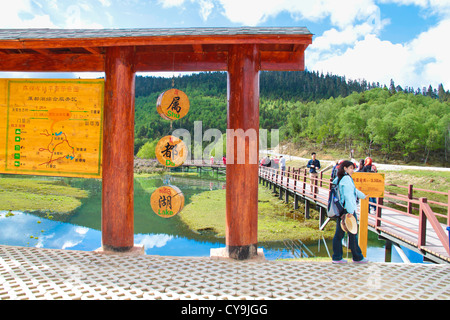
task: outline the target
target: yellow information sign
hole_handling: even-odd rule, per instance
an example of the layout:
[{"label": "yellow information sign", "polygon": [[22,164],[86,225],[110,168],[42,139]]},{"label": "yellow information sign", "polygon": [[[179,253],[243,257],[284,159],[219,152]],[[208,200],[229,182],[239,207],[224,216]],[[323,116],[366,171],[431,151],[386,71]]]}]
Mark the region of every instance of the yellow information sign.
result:
[{"label": "yellow information sign", "polygon": [[383,173],[356,172],[352,176],[356,188],[362,192],[366,195],[370,197],[384,197],[385,183],[385,177]]},{"label": "yellow information sign", "polygon": [[22,79],[0,79],[0,173],[100,178],[101,174],[104,80],[86,80]]},{"label": "yellow information sign", "polygon": [[362,192],[366,195],[366,199],[361,199],[360,214],[359,232],[358,237],[359,245],[361,249],[363,256],[366,257],[367,250],[368,228],[369,201],[369,197],[377,197],[381,198],[384,197],[385,183],[385,178],[384,174],[380,173],[359,172],[355,172],[352,176],[356,188]]}]

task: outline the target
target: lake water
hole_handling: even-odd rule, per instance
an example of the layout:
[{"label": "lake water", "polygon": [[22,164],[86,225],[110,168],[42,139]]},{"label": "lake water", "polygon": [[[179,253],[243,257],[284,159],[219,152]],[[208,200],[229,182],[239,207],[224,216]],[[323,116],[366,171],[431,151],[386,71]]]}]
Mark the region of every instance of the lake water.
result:
[{"label": "lake water", "polygon": [[[159,177],[135,178],[135,206],[134,210],[135,230],[135,236],[134,243],[144,245],[146,255],[177,256],[210,256],[210,248],[220,248],[225,246],[224,239],[219,239],[211,235],[194,232],[188,229],[180,220],[178,216],[167,219],[157,216],[150,207],[150,196],[155,189],[163,185],[171,184],[180,188],[185,196],[185,206],[189,203],[192,195],[205,191],[225,188],[225,177],[209,172],[197,176],[187,177],[166,175]],[[49,219],[42,215],[13,211],[11,216],[7,211],[0,211],[0,244],[6,245],[89,251],[101,248],[101,183],[97,180],[72,179],[70,184],[83,188],[90,189],[91,195],[74,214],[63,218],[56,215]],[[266,259],[271,260],[282,258],[294,258],[299,256],[300,250],[306,256],[328,257],[332,252],[331,239],[327,241],[323,240],[306,243],[297,242],[292,243],[277,242],[257,246],[263,248]],[[384,246],[384,241],[380,241],[374,233],[369,232],[367,255],[368,259],[375,262],[383,262],[385,253]],[[422,263],[422,256],[410,250],[403,248],[410,261]],[[400,255],[393,249],[391,262],[402,262]],[[291,250],[293,245],[297,250]]]}]

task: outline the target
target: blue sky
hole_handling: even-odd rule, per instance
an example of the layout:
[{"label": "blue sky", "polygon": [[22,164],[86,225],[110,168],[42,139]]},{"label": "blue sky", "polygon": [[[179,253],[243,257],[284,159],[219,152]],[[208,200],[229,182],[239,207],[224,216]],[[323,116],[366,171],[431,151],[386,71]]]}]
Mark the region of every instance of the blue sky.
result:
[{"label": "blue sky", "polygon": [[[306,26],[314,35],[313,44],[308,47],[305,56],[305,65],[308,70],[339,75],[354,80],[362,79],[388,85],[392,78],[397,85],[419,88],[431,85],[436,89],[441,82],[446,90],[450,90],[450,0],[244,0],[76,0],[0,0],[2,9],[0,13],[0,28],[149,28],[269,26]],[[4,73],[0,77],[18,76]]]}]

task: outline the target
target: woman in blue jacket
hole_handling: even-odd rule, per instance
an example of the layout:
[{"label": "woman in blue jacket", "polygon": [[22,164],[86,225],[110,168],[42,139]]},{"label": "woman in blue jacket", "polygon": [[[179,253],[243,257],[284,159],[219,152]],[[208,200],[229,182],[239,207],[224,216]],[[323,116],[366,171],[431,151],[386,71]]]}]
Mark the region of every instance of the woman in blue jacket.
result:
[{"label": "woman in blue jacket", "polygon": [[[338,168],[337,176],[333,182],[335,184],[339,182],[340,201],[348,213],[353,214],[356,219],[357,201],[358,198],[365,199],[367,195],[356,189],[352,177],[351,177],[354,171],[354,166],[352,162],[348,161],[343,161]],[[340,218],[338,218],[336,222],[336,231],[333,240],[333,250],[332,263],[344,263],[348,262],[343,258],[342,240],[345,234],[341,227]],[[348,233],[349,242],[349,246],[352,253],[353,262],[358,263],[367,263],[368,261],[364,257],[358,244],[357,234]]]}]

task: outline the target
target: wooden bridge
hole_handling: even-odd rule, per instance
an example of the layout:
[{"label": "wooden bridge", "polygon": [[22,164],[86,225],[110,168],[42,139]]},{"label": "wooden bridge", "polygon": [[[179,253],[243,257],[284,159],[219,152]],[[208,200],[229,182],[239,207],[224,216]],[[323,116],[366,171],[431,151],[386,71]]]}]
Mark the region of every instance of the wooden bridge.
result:
[{"label": "wooden bridge", "polygon": [[[424,259],[439,263],[450,263],[450,256],[449,239],[446,229],[450,224],[450,191],[446,193],[442,192],[420,189],[414,189],[412,185],[408,186],[390,185],[385,186],[394,186],[406,190],[407,194],[401,194],[385,191],[385,198],[377,198],[374,211],[369,213],[368,229],[378,234],[379,238],[387,241],[386,249],[389,250],[392,243],[404,246],[422,255]],[[259,167],[259,182],[270,188],[288,203],[292,196],[295,210],[297,209],[300,201],[305,203],[305,217],[309,218],[310,205],[316,206],[320,213],[319,225],[322,230],[329,221],[327,217],[326,210],[330,185],[330,175],[322,171],[317,178],[311,182],[307,169],[299,169],[289,168],[283,175],[279,170],[265,167]],[[418,198],[413,196],[414,190],[447,195],[447,204],[425,198]],[[447,215],[432,210],[430,204],[437,207],[446,209]]]},{"label": "wooden bridge", "polygon": [[197,169],[197,172],[206,171],[212,171],[217,173],[221,173],[225,174],[226,172],[226,164],[224,164],[221,160],[219,161],[213,161],[211,164],[211,161],[197,160],[187,160],[189,161],[185,161],[180,167],[181,171],[192,169]]}]

